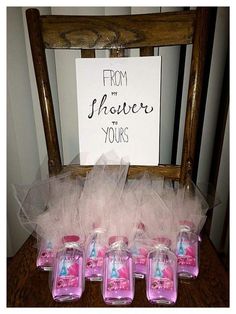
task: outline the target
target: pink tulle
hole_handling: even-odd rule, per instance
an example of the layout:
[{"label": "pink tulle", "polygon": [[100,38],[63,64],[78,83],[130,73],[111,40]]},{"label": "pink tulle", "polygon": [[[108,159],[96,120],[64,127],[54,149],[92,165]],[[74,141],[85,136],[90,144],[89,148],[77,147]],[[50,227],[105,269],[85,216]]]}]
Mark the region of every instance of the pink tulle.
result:
[{"label": "pink tulle", "polygon": [[79,223],[78,206],[78,202],[83,186],[83,177],[72,178],[70,173],[66,173],[55,177],[50,177],[49,179],[36,182],[29,186],[21,199],[19,197],[20,193],[18,188],[15,189],[16,196],[20,205],[19,213],[18,213],[20,222],[29,232],[36,231],[38,239],[43,238],[52,242],[53,246],[60,242],[61,238],[65,235],[73,233],[78,234],[81,230]]},{"label": "pink tulle", "polygon": [[200,191],[194,183],[190,179],[189,178],[184,186],[175,182],[175,185],[168,184],[164,187],[163,198],[168,207],[172,210],[180,226],[189,228],[193,231],[199,234],[206,220],[206,212],[209,206]]},{"label": "pink tulle", "polygon": [[131,245],[134,237],[135,229],[137,225],[138,221],[137,210],[137,200],[133,192],[128,189],[124,189],[122,194],[119,198],[116,194],[110,201],[108,205],[110,210],[109,211],[109,217],[107,235],[108,240],[111,236],[125,237],[128,239],[128,245]]},{"label": "pink tulle", "polygon": [[147,250],[152,239],[169,238],[174,248],[177,235],[181,224],[191,224],[193,231],[199,233],[205,222],[208,205],[200,191],[191,180],[187,180],[186,184],[182,185],[162,177],[150,177],[148,173],[144,173],[133,180],[127,180],[128,163],[117,158],[114,154],[101,156],[97,163],[87,175],[85,179],[81,177],[74,178],[68,173],[35,183],[30,186],[19,187],[15,185],[15,195],[20,206],[18,215],[21,223],[29,232],[36,231],[39,237],[49,240],[53,243],[59,243],[62,237],[66,235],[78,235],[82,242],[94,231],[101,232],[107,245],[109,237],[116,236],[127,237],[129,246],[131,246],[138,229],[142,228],[147,237],[147,245],[143,247]]},{"label": "pink tulle", "polygon": [[125,183],[128,169],[128,164],[121,161],[120,164],[116,165],[110,166],[111,160],[109,160],[103,155],[98,161],[91,171],[86,177],[82,194],[80,200],[80,221],[86,236],[87,236],[95,230],[97,229],[101,229],[105,232],[108,229],[109,219],[110,204],[112,204],[112,199],[117,196],[120,197],[124,188]]}]

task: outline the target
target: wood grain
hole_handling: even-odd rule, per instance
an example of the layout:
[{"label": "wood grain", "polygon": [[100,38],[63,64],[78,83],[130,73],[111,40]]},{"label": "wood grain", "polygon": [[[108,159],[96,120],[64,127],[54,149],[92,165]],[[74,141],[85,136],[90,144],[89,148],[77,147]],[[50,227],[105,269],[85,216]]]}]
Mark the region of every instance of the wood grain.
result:
[{"label": "wood grain", "polygon": [[201,101],[202,92],[203,88],[203,83],[207,48],[208,38],[209,20],[210,10],[207,8],[202,8],[197,10],[197,15],[196,19],[197,21],[193,41],[193,47],[191,64],[190,73],[190,79],[188,93],[186,114],[183,144],[181,176],[181,181],[184,182],[187,176],[192,176],[192,172],[195,156],[197,132],[202,131],[198,129],[200,107],[203,105]]},{"label": "wood grain", "polygon": [[81,57],[84,58],[95,58],[95,50],[93,49],[89,50],[91,49],[82,49],[81,52]]},{"label": "wood grain", "polygon": [[36,80],[42,116],[46,142],[48,154],[48,163],[49,171],[50,175],[55,175],[60,172],[62,166],[61,162],[57,132],[52,98],[49,79],[44,46],[43,44],[40,23],[40,18],[38,10],[32,9],[34,10],[27,10],[26,14],[30,41]]},{"label": "wood grain", "polygon": [[140,49],[140,56],[154,56],[154,47],[143,47],[141,48]]},{"label": "wood grain", "polygon": [[[15,256],[10,263],[7,269],[7,306],[10,307],[107,307],[102,298],[100,283],[92,282],[86,282],[85,291],[81,299],[78,301],[67,303],[57,303],[52,299],[48,283],[48,273],[37,270],[35,265],[36,261],[36,256],[35,239],[31,236],[26,242],[19,252]],[[194,280],[179,281],[177,302],[175,307],[229,307],[229,279],[228,274],[221,263],[218,259],[215,251],[207,236],[203,235],[203,239],[200,249],[200,270],[199,277]],[[135,297],[132,303],[129,307],[151,307],[156,306],[149,303],[146,298],[145,287],[145,281],[141,280],[136,280],[135,287]]]},{"label": "wood grain", "polygon": [[110,52],[110,57],[113,58],[120,57],[124,57],[125,55],[125,50],[124,48],[121,48],[117,49],[111,49]]},{"label": "wood grain", "polygon": [[103,49],[107,48],[111,49],[122,48],[137,48],[149,46],[161,46],[183,44],[188,44],[192,43],[192,39],[195,19],[195,11],[188,11],[184,12],[162,13],[122,16],[55,16],[41,16],[41,24],[44,44],[46,48],[87,49]]},{"label": "wood grain", "polygon": [[[140,174],[144,173],[146,171],[152,175],[159,176],[164,176],[167,178],[178,180],[180,177],[180,166],[170,165],[161,165],[157,166],[129,166],[128,174],[128,178],[133,178]],[[84,176],[91,170],[93,166],[68,165],[64,165],[63,168],[62,172],[71,172],[73,176],[79,175]],[[114,166],[109,166],[112,167]]]}]

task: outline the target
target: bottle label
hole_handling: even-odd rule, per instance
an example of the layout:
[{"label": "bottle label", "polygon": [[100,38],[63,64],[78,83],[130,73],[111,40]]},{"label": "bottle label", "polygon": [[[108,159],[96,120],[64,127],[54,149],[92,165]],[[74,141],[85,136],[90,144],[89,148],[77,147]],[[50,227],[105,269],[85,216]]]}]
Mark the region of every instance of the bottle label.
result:
[{"label": "bottle label", "polygon": [[177,255],[178,265],[183,266],[190,266],[195,267],[196,265],[196,244],[191,245],[189,241],[188,240],[180,239],[177,244]]},{"label": "bottle label", "polygon": [[89,244],[88,248],[87,255],[86,269],[88,270],[93,268],[102,267],[103,267],[103,259],[105,255],[106,249],[106,247],[103,247],[94,241],[93,241]]},{"label": "bottle label", "polygon": [[51,265],[53,261],[54,256],[54,252],[51,250],[46,249],[41,251],[40,252],[39,257],[42,262],[47,263]]},{"label": "bottle label", "polygon": [[44,266],[52,266],[54,257],[54,252],[52,248],[52,243],[49,241],[44,241],[46,242],[42,242],[39,253],[37,260],[37,265]]},{"label": "bottle label", "polygon": [[57,289],[61,288],[74,287],[78,287],[79,285],[79,262],[78,258],[66,257],[65,256],[60,259],[57,278],[56,287]]},{"label": "bottle label", "polygon": [[109,257],[108,272],[108,283],[107,287],[108,291],[125,290],[129,290],[130,288],[130,270],[128,262],[130,260],[122,260],[122,258]]},{"label": "bottle label", "polygon": [[164,262],[157,261],[152,264],[151,289],[156,290],[173,290],[174,288],[173,274],[173,270],[171,266],[165,264]]}]

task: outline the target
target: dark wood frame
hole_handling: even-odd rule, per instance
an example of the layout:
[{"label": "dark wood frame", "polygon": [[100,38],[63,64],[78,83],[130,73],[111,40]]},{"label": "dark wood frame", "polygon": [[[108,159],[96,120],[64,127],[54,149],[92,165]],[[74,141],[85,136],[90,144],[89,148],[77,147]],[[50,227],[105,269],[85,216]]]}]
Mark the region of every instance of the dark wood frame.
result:
[{"label": "dark wood frame", "polygon": [[[81,49],[82,57],[95,57],[95,49],[110,49],[111,57],[124,56],[124,48],[140,48],[140,56],[153,55],[155,46],[161,46],[193,44],[187,105],[181,165],[160,165],[156,167],[131,166],[129,172],[130,177],[144,170],[184,182],[187,176],[191,176],[195,159],[196,138],[198,129],[198,120],[201,103],[202,87],[207,49],[210,8],[199,8],[194,11],[188,11],[168,13],[146,14],[126,16],[62,16],[52,15],[46,16],[40,15],[38,9],[29,9],[26,13],[31,47],[45,133],[48,156],[49,171],[51,175],[57,174],[63,169],[68,169],[67,166],[62,165],[61,161],[51,92],[46,60],[45,49]],[[91,167],[83,167],[68,166],[70,170],[82,174],[88,171]]]}]

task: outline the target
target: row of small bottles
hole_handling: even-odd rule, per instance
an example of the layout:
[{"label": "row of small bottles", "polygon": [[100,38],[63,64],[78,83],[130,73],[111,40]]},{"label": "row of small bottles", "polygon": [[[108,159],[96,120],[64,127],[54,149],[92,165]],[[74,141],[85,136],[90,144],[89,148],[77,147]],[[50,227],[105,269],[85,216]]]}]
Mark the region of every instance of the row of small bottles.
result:
[{"label": "row of small bottles", "polygon": [[171,241],[166,237],[158,237],[151,241],[146,237],[143,223],[139,223],[132,248],[128,249],[128,241],[127,237],[115,236],[110,237],[108,242],[109,248],[104,244],[102,234],[104,230],[97,228],[87,241],[86,249],[84,249],[79,237],[74,235],[64,237],[62,247],[57,251],[55,259],[51,243],[44,244],[40,249],[37,261],[37,266],[45,270],[49,270],[52,266],[52,295],[54,300],[59,301],[67,301],[79,299],[82,295],[85,288],[85,279],[92,281],[102,281],[102,293],[105,303],[115,305],[130,304],[134,297],[134,278],[146,278],[146,294],[147,298],[151,303],[172,304],[176,302],[178,285],[178,276],[188,278],[193,278],[197,277],[199,269],[198,262],[198,235],[191,231],[191,222],[185,222],[178,235],[176,252],[171,251]]}]

